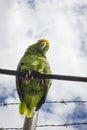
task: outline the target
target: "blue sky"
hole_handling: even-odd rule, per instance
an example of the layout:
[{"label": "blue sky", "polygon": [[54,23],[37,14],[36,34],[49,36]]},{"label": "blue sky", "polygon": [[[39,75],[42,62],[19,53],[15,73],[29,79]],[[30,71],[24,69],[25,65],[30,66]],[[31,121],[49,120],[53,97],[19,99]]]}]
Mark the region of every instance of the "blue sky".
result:
[{"label": "blue sky", "polygon": [[[14,69],[15,70],[20,59],[28,46],[35,42],[41,38],[47,38],[50,42],[50,48],[47,54],[48,59],[53,73],[80,76],[87,76],[87,1],[85,0],[46,0],[1,0],[0,3],[0,60],[1,60],[0,64],[0,68]],[[87,121],[87,104],[78,104],[68,104],[67,105],[61,104],[45,104],[42,108],[39,113],[38,124],[57,124],[66,123],[66,121],[71,122],[76,121],[80,122],[81,121]],[[53,82],[48,95],[47,99],[52,100],[56,100],[58,101],[63,99],[66,100],[74,100],[78,99],[83,100],[87,100],[87,85],[86,83],[58,81],[53,80]],[[24,116],[19,115],[18,110],[18,106],[10,106],[4,108],[0,106],[0,127],[22,127],[24,120]],[[20,102],[16,91],[15,81],[15,77],[10,76],[0,75],[0,102]],[[80,126],[78,127],[68,127],[67,130],[86,130],[86,126]],[[59,128],[54,128],[60,130],[67,128]],[[41,128],[36,128],[38,130]],[[44,130],[47,128],[42,128]]]}]

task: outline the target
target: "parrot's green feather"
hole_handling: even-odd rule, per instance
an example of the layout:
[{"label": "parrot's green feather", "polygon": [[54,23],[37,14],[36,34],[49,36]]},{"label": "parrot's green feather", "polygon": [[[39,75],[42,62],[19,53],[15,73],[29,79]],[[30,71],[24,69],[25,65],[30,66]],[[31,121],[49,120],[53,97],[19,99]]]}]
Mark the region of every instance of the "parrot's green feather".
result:
[{"label": "parrot's green feather", "polygon": [[[32,117],[34,109],[38,110],[44,102],[46,98],[48,91],[49,88],[51,84],[51,80],[45,79],[30,79],[29,82],[26,82],[26,77],[25,79],[20,77],[16,77],[17,89],[21,103],[20,101],[19,110],[20,115],[25,113],[27,117]],[[21,71],[25,71],[32,70],[37,71],[41,73],[51,73],[50,67],[48,62],[46,58],[46,53],[49,48],[49,44],[47,40],[43,39],[41,40],[40,40],[36,43],[30,46],[26,51],[24,55],[21,59],[18,66],[17,70]]]},{"label": "parrot's green feather", "polygon": [[22,114],[26,113],[27,118],[32,117],[33,113],[33,110],[28,108],[25,102],[20,102],[19,109],[19,113]]},{"label": "parrot's green feather", "polygon": [[25,110],[26,112],[27,107],[25,103],[26,102],[21,101],[23,102],[20,102],[19,108],[19,112],[20,114],[24,114]]}]

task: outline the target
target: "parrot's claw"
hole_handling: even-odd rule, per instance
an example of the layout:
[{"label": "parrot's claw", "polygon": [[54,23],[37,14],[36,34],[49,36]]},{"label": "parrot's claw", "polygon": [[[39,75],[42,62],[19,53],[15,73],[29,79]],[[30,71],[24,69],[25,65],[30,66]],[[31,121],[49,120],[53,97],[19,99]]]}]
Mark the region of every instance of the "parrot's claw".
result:
[{"label": "parrot's claw", "polygon": [[32,80],[33,80],[32,70],[29,70],[26,74],[25,78],[26,80],[26,84],[27,84]]},{"label": "parrot's claw", "polygon": [[42,78],[40,81],[40,84],[44,86],[45,82],[44,78],[43,80]]},{"label": "parrot's claw", "polygon": [[34,71],[30,70],[26,73],[26,78],[29,79],[33,80],[33,72]]}]

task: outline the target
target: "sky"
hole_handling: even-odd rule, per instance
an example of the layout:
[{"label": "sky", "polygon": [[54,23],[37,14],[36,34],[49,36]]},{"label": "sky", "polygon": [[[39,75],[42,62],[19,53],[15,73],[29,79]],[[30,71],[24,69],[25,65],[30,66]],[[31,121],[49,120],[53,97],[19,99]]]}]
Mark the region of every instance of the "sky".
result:
[{"label": "sky", "polygon": [[[32,44],[38,40],[42,38],[47,38],[50,42],[50,48],[47,54],[47,58],[50,64],[53,74],[60,74],[78,76],[87,76],[87,0],[14,0],[0,0],[0,68],[7,69],[11,69],[16,70],[18,63],[20,59],[23,55],[27,47]],[[45,103],[40,110],[38,120],[38,125],[47,124],[59,124],[81,122],[87,122],[87,104],[74,103],[70,104],[47,104]],[[87,83],[74,82],[66,81],[53,80],[52,84],[47,97],[47,100],[51,101],[74,100],[87,100]],[[14,76],[0,75],[0,103],[6,102],[9,103],[15,102],[19,102],[18,95],[16,89],[15,78]],[[19,115],[18,110],[18,105],[14,105],[16,106],[0,107],[0,128],[10,127],[23,127],[24,116]],[[67,126],[67,130],[87,130],[87,125],[81,126],[72,126],[68,127]],[[55,127],[49,128],[51,127],[45,128],[37,128],[37,130],[46,130],[44,129],[53,130],[65,130],[66,127]]]}]

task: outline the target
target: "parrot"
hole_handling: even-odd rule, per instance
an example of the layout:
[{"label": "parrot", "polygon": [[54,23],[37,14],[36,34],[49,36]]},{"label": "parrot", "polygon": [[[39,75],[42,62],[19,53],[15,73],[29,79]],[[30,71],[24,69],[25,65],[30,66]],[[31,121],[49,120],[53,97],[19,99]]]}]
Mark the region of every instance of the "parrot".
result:
[{"label": "parrot", "polygon": [[[27,72],[25,78],[17,76],[16,77],[16,87],[19,97],[20,101],[19,108],[19,112],[21,115],[25,114],[27,118],[31,118],[32,117],[34,112],[39,110],[41,107],[45,102],[48,92],[49,89],[52,83],[52,80],[50,79],[40,79],[32,77],[29,78],[27,74]],[[51,70],[50,66],[46,57],[46,54],[49,48],[50,44],[50,42],[46,39],[40,39],[35,43],[29,46],[26,50],[23,56],[20,60],[17,67],[17,70],[20,71],[28,72],[29,70],[36,71],[40,73],[46,73],[51,74]]]}]

